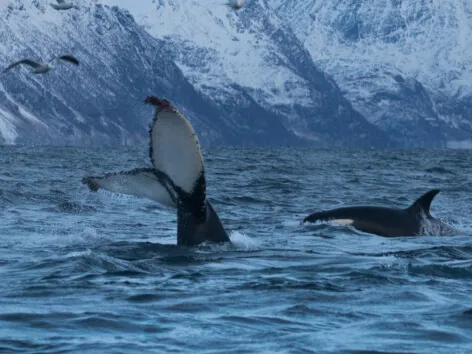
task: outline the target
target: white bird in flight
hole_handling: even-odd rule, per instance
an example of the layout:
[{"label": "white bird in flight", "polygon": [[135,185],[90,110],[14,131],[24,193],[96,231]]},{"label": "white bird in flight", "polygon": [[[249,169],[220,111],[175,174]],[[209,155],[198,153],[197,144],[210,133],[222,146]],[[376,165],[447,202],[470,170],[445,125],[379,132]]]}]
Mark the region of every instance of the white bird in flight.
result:
[{"label": "white bird in flight", "polygon": [[23,59],[13,63],[3,70],[3,73],[18,65],[23,64],[27,65],[33,68],[30,73],[37,74],[43,74],[48,72],[53,68],[47,64],[56,59],[60,59],[71,63],[75,65],[79,65],[79,61],[75,57],[71,55],[62,55],[53,58],[46,64],[42,64],[32,60],[28,59]]},{"label": "white bird in flight", "polygon": [[50,4],[54,9],[59,10],[67,10],[73,8],[78,8],[79,7],[71,3],[66,2],[63,0],[56,0],[57,2],[57,4],[51,3]]}]

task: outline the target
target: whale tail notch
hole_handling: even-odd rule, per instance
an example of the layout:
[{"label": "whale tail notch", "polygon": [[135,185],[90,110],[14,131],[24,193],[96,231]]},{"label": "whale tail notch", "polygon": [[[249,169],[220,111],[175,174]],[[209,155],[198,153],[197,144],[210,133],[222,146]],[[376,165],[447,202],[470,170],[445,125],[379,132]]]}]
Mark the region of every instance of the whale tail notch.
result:
[{"label": "whale tail notch", "polygon": [[440,191],[439,189],[434,189],[427,192],[420,197],[409,207],[407,209],[410,213],[417,214],[423,214],[426,216],[430,216],[430,209],[432,201],[434,198]]}]

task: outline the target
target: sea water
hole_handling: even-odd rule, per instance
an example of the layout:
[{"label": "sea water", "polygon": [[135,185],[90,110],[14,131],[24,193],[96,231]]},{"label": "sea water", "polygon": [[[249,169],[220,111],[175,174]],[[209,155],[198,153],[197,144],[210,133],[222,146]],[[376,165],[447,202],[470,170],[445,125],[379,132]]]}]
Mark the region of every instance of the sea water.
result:
[{"label": "sea water", "polygon": [[[82,177],[149,166],[146,149],[109,148],[0,147],[0,353],[140,353],[173,352],[228,353],[330,353],[350,352],[472,353],[472,153],[461,150],[334,151],[301,149],[210,149],[204,151],[207,182],[207,194],[231,237],[232,244],[218,245],[206,244],[191,248],[176,246],[176,212],[150,201],[103,192],[92,193],[81,182]],[[419,237],[385,238],[360,232],[342,225],[301,225],[301,220],[311,212],[348,205],[379,205],[405,208],[426,191],[438,187],[442,192],[433,200],[431,214],[460,230],[459,235],[444,237],[433,234]]]}]

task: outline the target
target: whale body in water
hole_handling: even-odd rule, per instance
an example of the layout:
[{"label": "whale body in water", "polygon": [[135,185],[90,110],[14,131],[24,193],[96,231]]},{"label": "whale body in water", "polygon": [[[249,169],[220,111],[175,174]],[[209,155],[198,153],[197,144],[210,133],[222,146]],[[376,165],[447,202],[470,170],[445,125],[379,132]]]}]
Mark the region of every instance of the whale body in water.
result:
[{"label": "whale body in water", "polygon": [[346,207],[313,213],[303,219],[303,223],[330,222],[345,225],[349,225],[361,231],[386,237],[409,236],[421,235],[430,232],[442,235],[451,235],[458,232],[454,229],[431,216],[430,211],[430,206],[433,199],[439,192],[439,188],[427,192],[415,201],[413,204],[406,208],[392,208],[376,206],[358,206]]}]

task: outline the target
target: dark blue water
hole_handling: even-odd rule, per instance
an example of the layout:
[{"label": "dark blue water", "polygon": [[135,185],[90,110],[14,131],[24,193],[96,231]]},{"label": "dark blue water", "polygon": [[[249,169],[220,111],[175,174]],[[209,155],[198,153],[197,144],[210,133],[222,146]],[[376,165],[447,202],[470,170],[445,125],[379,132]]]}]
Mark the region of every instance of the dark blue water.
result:
[{"label": "dark blue water", "polygon": [[[231,236],[233,245],[205,245],[194,248],[176,248],[176,214],[149,201],[109,194],[88,192],[80,182],[82,176],[148,165],[146,150],[2,147],[0,153],[1,240],[0,245],[0,352],[61,353],[145,353],[168,352],[239,353],[319,353],[360,352],[469,353],[472,349],[472,156],[469,151],[358,151],[346,152],[295,150],[214,150],[205,152],[209,196]],[[432,204],[432,214],[463,230],[460,235],[451,237],[429,236],[388,239],[366,234],[341,226],[320,225],[309,227],[300,225],[300,220],[312,211],[349,204],[372,204],[405,207],[430,188],[442,189]]]}]

